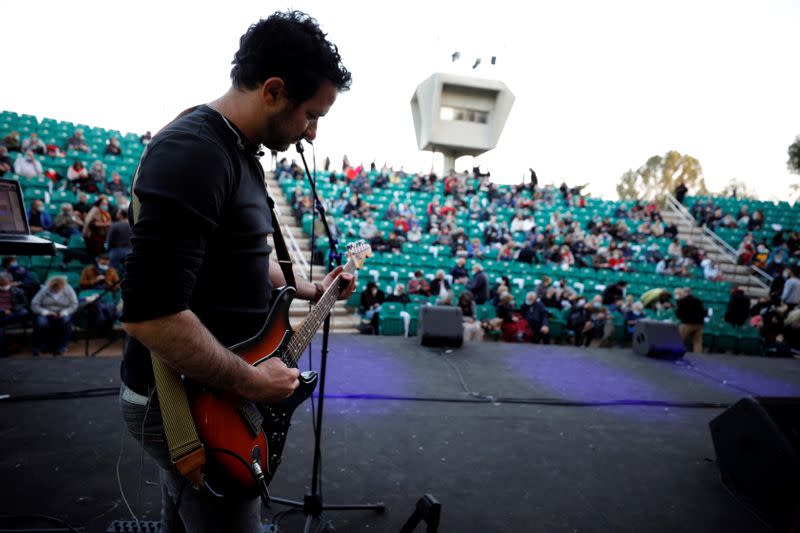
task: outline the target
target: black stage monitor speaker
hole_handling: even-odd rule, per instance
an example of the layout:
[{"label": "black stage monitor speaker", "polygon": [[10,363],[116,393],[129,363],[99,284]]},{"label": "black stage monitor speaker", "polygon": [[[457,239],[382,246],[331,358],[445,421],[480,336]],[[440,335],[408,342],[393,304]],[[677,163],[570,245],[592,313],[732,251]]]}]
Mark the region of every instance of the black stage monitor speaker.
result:
[{"label": "black stage monitor speaker", "polygon": [[710,429],[723,484],[744,504],[770,525],[773,531],[779,532],[800,530],[800,398],[747,397],[740,400],[710,422]]},{"label": "black stage monitor speaker", "polygon": [[454,306],[421,306],[419,318],[419,333],[420,343],[426,346],[459,347],[463,344],[463,321],[461,308]]},{"label": "black stage monitor speaker", "polygon": [[651,320],[638,320],[634,328],[632,345],[635,352],[650,357],[669,359],[679,359],[686,353],[686,349],[676,324]]}]

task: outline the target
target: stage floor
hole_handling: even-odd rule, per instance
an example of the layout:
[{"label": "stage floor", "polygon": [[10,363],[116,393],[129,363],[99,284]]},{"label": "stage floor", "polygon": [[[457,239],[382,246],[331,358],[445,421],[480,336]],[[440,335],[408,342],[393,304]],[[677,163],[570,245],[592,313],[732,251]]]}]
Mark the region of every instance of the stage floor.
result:
[{"label": "stage floor", "polygon": [[[425,492],[434,495],[442,505],[440,532],[759,532],[767,529],[729,494],[719,480],[708,424],[725,406],[746,395],[800,396],[800,361],[726,355],[689,354],[679,362],[649,360],[630,351],[492,343],[469,344],[451,352],[421,347],[415,339],[340,335],[331,338],[322,442],[323,496],[327,504],[383,501],[388,507],[383,515],[367,511],[325,512],[338,532],[398,531]],[[130,519],[118,489],[115,468],[123,444],[120,473],[125,495],[140,519],[158,520],[159,500],[156,469],[122,428],[116,396],[38,401],[0,402],[0,514],[46,514],[91,531],[104,531],[113,519]],[[119,386],[119,357],[16,357],[0,360],[0,394],[25,395]],[[310,485],[313,439],[309,402],[296,412],[283,461],[270,488],[273,496],[300,500]],[[302,531],[302,515],[288,515],[281,523],[280,531]],[[54,527],[46,522],[10,522],[4,518],[0,527]]]}]

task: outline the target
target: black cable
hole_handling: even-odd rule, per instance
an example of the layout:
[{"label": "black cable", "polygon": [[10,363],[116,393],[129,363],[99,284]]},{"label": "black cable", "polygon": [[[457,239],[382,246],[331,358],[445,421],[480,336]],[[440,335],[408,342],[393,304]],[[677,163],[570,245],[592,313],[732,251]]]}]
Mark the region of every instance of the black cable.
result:
[{"label": "black cable", "polygon": [[[10,515],[0,515],[0,519],[7,520],[45,520],[54,522],[64,527],[64,530],[76,533],[85,529],[81,528],[75,528],[65,521],[52,516],[41,514],[12,514]],[[34,531],[36,530],[24,529],[17,529],[16,531]]]},{"label": "black cable", "polygon": [[725,386],[732,388],[749,396],[758,396],[755,392],[725,380],[720,381],[718,378],[701,371],[689,360],[678,360],[674,361],[674,365],[679,367],[691,369],[698,374],[706,378],[719,383]]},{"label": "black cable", "polygon": [[115,387],[108,387],[88,389],[73,391],[65,391],[50,393],[19,395],[11,395],[0,398],[0,403],[5,402],[39,401],[68,399],[101,397],[106,396],[119,396],[119,386]]},{"label": "black cable", "polygon": [[713,409],[723,409],[729,407],[731,403],[699,402],[681,402],[657,400],[633,400],[627,399],[591,401],[566,400],[557,398],[526,398],[485,396],[474,393],[474,397],[469,398],[447,397],[430,397],[420,396],[414,397],[395,395],[369,394],[336,394],[326,395],[326,398],[334,399],[393,401],[479,404],[491,403],[496,404],[514,404],[571,407],[633,406]]}]

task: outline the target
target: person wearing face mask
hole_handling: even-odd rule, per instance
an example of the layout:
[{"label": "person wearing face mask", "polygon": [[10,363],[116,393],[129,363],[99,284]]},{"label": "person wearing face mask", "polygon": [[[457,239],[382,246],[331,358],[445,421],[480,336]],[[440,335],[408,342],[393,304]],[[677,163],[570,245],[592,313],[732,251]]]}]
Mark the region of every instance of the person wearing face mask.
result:
[{"label": "person wearing face mask", "polygon": [[109,335],[117,317],[116,307],[113,296],[119,289],[120,277],[116,269],[110,265],[110,258],[106,255],[101,255],[96,258],[95,263],[84,268],[80,280],[80,290],[94,290],[109,291],[105,294],[95,295],[85,299],[81,296],[81,302],[86,304],[86,310],[95,329],[101,337]]},{"label": "person wearing face mask", "polygon": [[86,216],[83,231],[83,236],[86,246],[88,255],[93,258],[102,253],[105,245],[107,234],[112,222],[112,218],[109,209],[109,204],[108,200],[105,196],[101,195],[94,207],[92,207]]},{"label": "person wearing face mask", "polygon": [[538,300],[535,292],[532,291],[527,293],[525,301],[520,307],[519,311],[527,321],[531,330],[532,336],[532,342],[537,343],[550,344],[549,330],[549,315],[548,311],[542,302]]},{"label": "person wearing face mask", "polygon": [[27,305],[27,299],[22,289],[12,286],[12,277],[7,273],[4,272],[0,274],[0,357],[5,357],[8,355],[5,331],[6,327],[13,324],[21,322],[28,316]]},{"label": "person wearing face mask", "polygon": [[36,233],[48,230],[52,227],[53,222],[51,216],[45,211],[43,202],[40,200],[34,200],[32,203],[28,218],[30,229],[32,233]]},{"label": "person wearing face mask", "polygon": [[15,174],[29,178],[40,176],[44,173],[42,165],[36,158],[35,153],[31,150],[27,150],[25,155],[17,158],[14,165],[14,170]]},{"label": "person wearing face mask", "polygon": [[78,299],[73,289],[66,283],[66,279],[62,276],[53,276],[39,291],[31,302],[31,309],[35,315],[33,343],[33,355],[37,356],[43,351],[51,352],[55,355],[63,355],[66,349],[67,343],[71,335],[72,317],[78,307]]},{"label": "person wearing face mask", "polygon": [[120,280],[119,274],[115,268],[111,266],[109,256],[105,255],[99,255],[96,259],[94,264],[86,266],[82,272],[80,280],[80,286],[81,290],[95,289],[104,290],[116,290]]}]

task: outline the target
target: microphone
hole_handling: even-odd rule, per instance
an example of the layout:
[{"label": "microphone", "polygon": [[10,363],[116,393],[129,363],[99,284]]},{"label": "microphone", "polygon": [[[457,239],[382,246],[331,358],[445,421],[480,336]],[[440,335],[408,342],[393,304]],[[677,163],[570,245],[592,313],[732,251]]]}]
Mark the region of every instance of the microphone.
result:
[{"label": "microphone", "polygon": [[309,145],[313,145],[312,141],[310,139],[304,138],[300,140],[295,144],[296,151],[301,154],[304,153],[304,148],[301,141],[305,140]]}]

